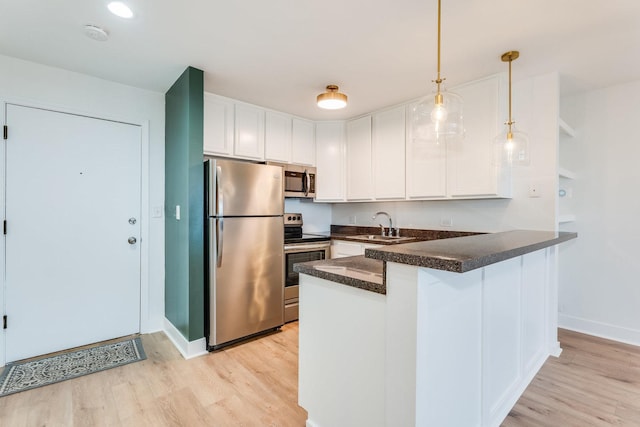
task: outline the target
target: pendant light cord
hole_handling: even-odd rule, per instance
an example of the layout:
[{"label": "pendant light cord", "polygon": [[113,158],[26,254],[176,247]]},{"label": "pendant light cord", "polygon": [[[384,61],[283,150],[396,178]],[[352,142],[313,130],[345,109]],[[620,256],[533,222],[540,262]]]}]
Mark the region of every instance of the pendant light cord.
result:
[{"label": "pendant light cord", "polygon": [[434,82],[437,84],[437,92],[440,93],[440,84],[443,82],[440,76],[441,68],[441,0],[438,0],[438,9],[437,32],[437,78]]},{"label": "pendant light cord", "polygon": [[510,57],[509,62],[509,102],[508,107],[509,119],[508,123],[509,133],[510,135],[512,131],[512,124],[514,123],[512,119],[512,60]]}]

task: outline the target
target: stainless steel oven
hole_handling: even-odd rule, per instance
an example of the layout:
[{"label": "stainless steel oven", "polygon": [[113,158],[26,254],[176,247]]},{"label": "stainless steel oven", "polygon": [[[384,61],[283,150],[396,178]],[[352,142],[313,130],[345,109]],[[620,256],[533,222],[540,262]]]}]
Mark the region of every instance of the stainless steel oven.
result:
[{"label": "stainless steel oven", "polygon": [[293,321],[298,319],[299,295],[299,274],[293,271],[294,264],[311,261],[322,260],[330,258],[330,238],[328,235],[308,234],[303,234],[302,229],[302,214],[297,213],[293,214],[285,213],[284,218],[284,269],[285,273],[284,288],[284,321],[287,322]]}]

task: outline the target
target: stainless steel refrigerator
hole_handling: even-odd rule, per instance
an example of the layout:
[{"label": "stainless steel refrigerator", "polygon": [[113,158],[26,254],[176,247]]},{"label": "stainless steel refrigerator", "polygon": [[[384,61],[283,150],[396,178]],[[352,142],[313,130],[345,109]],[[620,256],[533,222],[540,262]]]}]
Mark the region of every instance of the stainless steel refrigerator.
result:
[{"label": "stainless steel refrigerator", "polygon": [[207,334],[209,350],[214,350],[243,338],[280,327],[284,324],[283,311],[284,274],[283,253],[283,216],[284,208],[282,167],[217,159],[205,160],[205,191],[207,251],[208,309]]}]

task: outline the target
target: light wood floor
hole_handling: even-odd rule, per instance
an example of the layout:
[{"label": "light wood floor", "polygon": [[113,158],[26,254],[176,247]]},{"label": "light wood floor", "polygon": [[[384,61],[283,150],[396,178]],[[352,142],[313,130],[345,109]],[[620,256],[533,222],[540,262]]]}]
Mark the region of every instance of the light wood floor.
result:
[{"label": "light wood floor", "polygon": [[[297,353],[298,324],[285,325],[283,331],[226,350],[190,360],[184,360],[162,332],[141,336],[148,359],[144,361],[60,383],[0,398],[0,426],[15,427],[30,426],[152,426],[156,427],[169,426],[305,426],[306,412],[297,405]],[[505,421],[502,426],[570,427],[603,426],[640,426],[640,348],[604,340],[560,329],[559,337],[564,350],[560,358],[550,357]]]},{"label": "light wood floor", "polygon": [[280,332],[238,346],[185,361],[162,332],[141,336],[147,360],[0,398],[0,427],[42,426],[70,427],[85,426],[183,426],[187,427],[210,426],[304,426],[307,414],[297,403],[298,326],[296,322],[284,326]]},{"label": "light wood floor", "polygon": [[550,357],[536,376],[502,425],[506,427],[519,426],[579,427],[596,426],[640,426],[640,347],[632,346],[560,329],[559,338],[563,352],[559,358]]}]

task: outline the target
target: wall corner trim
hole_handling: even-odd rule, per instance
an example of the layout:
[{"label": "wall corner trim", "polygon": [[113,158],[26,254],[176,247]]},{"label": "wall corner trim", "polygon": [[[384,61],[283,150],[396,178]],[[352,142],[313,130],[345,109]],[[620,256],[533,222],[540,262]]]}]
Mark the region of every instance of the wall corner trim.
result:
[{"label": "wall corner trim", "polygon": [[204,337],[194,341],[187,341],[185,337],[180,332],[168,319],[164,318],[164,332],[172,343],[178,350],[185,359],[190,359],[208,354],[206,347],[206,341]]}]

